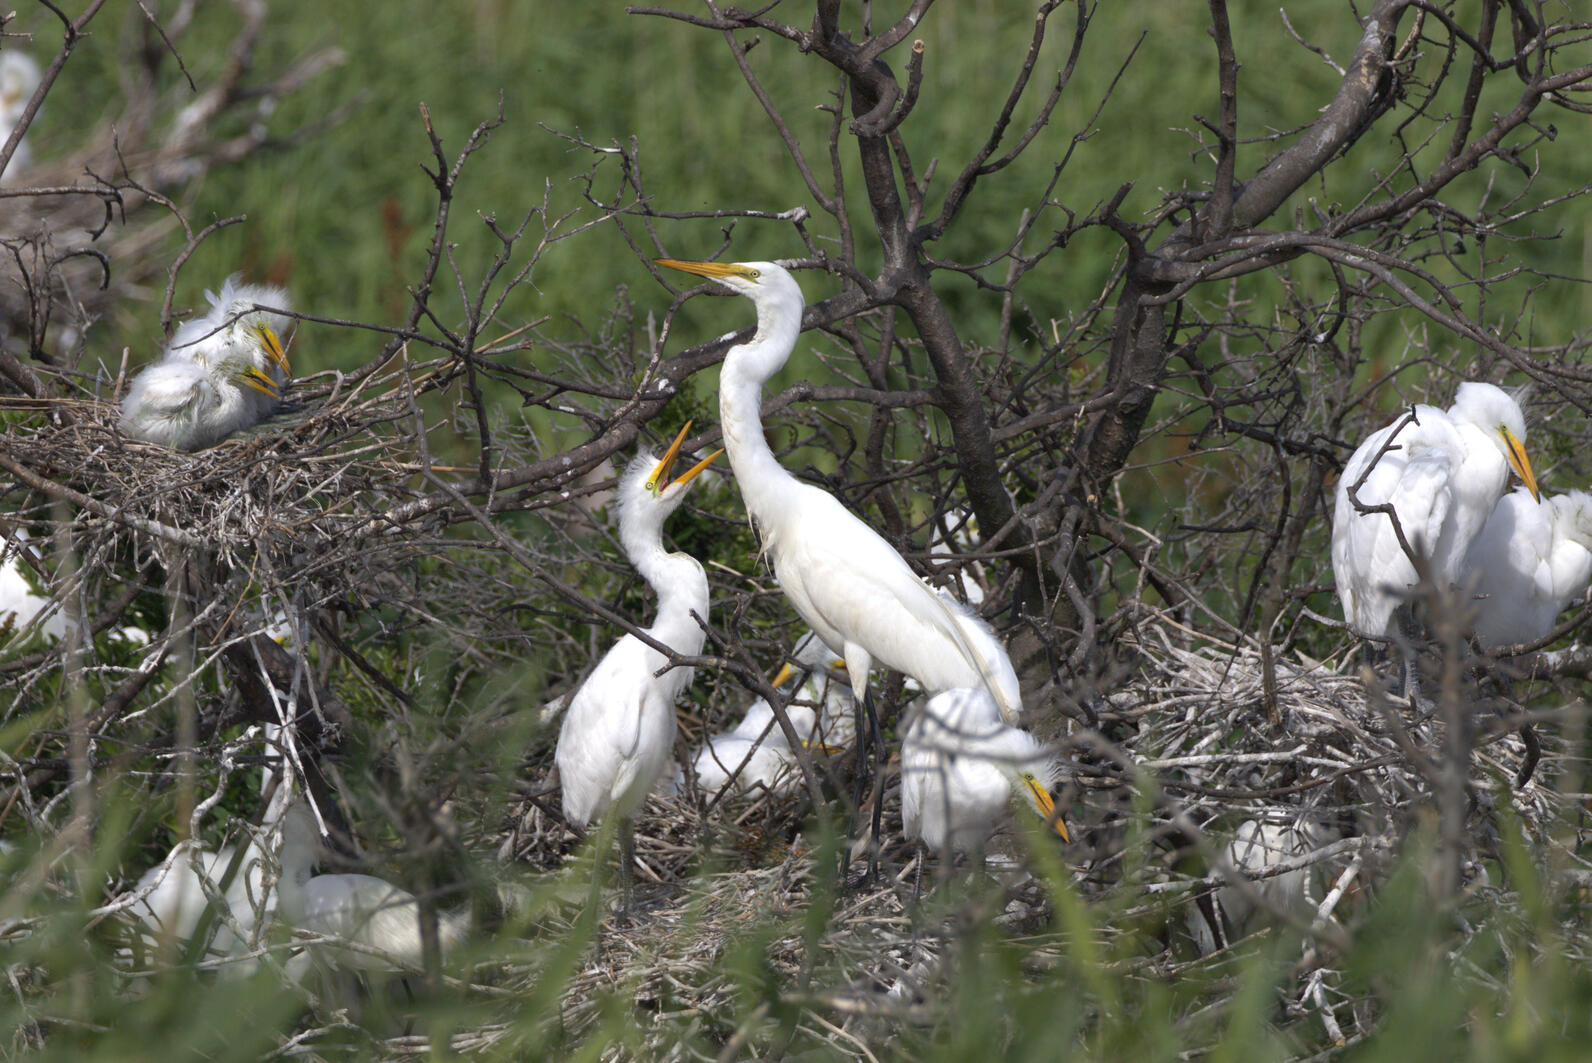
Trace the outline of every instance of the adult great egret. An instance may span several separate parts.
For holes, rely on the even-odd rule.
[[[233,360],[216,366],[213,370],[185,359],[168,356],[143,370],[131,383],[121,405],[121,429],[129,437],[183,451],[193,451],[212,446],[234,432],[258,423],[260,404],[249,397],[257,393],[276,403],[277,392],[271,380],[252,365]]]
[[[312,811],[301,801],[288,809],[282,819],[281,877],[277,885],[279,914],[291,927],[321,936],[315,954],[335,966],[375,972],[394,970],[401,966],[420,967],[423,961],[418,900],[411,893],[380,878],[362,874],[312,874],[321,836]],[[445,953],[462,941],[469,928],[469,912],[438,912],[438,944]]]
[[[658,259],[658,264],[708,278],[751,300],[757,311],[757,330],[751,340],[728,350],[721,371],[720,410],[724,441],[740,492],[780,586],[799,615],[846,664],[854,694],[866,699],[869,670],[875,661],[911,676],[930,692],[981,686],[989,692],[1005,722],[1016,723],[1022,711],[1021,693],[1013,665],[987,626],[967,610],[926,585],[887,542],[828,492],[798,480],[780,464],[764,438],[760,405],[761,386],[788,361],[800,330],[804,299],[795,279],[782,267],[772,262],[725,263]]]
[[[674,703],[693,678],[691,667],[676,667],[655,675],[669,664],[668,656],[629,633],[612,647],[569,701],[554,754],[561,781],[565,819],[580,828],[607,814],[619,817],[623,910],[630,910],[633,851],[633,814],[654,785],[668,762],[676,730]],[[645,634],[684,657],[701,652],[709,610],[709,589],[703,567],[690,555],[666,551],[661,538],[664,521],[682,503],[692,481],[719,455],[716,451],[676,478],[670,476],[689,428],[689,421],[660,460],[643,451],[627,468],[619,484],[621,542],[630,561],[659,597],[657,617]]]
[[[279,287],[242,284],[236,273],[225,280],[219,292],[204,292],[211,308],[204,316],[186,321],[176,330],[168,347],[169,356],[185,359],[213,372],[235,365],[251,365],[271,386],[252,389],[247,396],[252,404],[255,422],[275,413],[281,392],[292,372],[281,338],[291,327],[294,320],[281,311],[290,309],[287,293]]]
[[[1584,491],[1573,491],[1539,500],[1522,487],[1503,497],[1470,547],[1467,564],[1474,577],[1475,636],[1486,647],[1532,643],[1553,631],[1557,617],[1592,581],[1592,496]]]
[[[983,689],[959,689],[938,693],[914,709],[903,740],[901,759],[902,817],[906,834],[939,851],[979,853],[997,821],[1016,796],[1031,806],[1065,842],[1071,840],[1049,794],[1059,775],[1059,762],[1029,733],[1003,723],[993,699]]]
[[[1534,497],[1539,492],[1524,446],[1524,417],[1516,400],[1495,385],[1467,381],[1458,387],[1453,405],[1446,411],[1425,405],[1372,434],[1351,456],[1337,483],[1332,544],[1332,563],[1337,590],[1349,627],[1362,636],[1385,639],[1395,634],[1395,615],[1407,621],[1407,611],[1400,608],[1419,579],[1415,563],[1399,539],[1428,564],[1432,580],[1441,588],[1462,586],[1468,549],[1504,493],[1512,466]],[[1404,647],[1406,697],[1414,693],[1413,649]],[[1354,500],[1362,506],[1391,506],[1397,525],[1386,511],[1360,512]]]

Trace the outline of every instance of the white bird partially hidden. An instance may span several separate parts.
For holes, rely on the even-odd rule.
[[[1015,799],[1029,805],[1065,841],[1071,840],[1050,796],[1060,773],[1059,761],[1029,733],[1003,723],[994,700],[983,689],[963,689],[940,692],[913,709],[903,740],[901,759],[902,818],[906,835],[942,852],[982,853],[983,845]]]
[[[0,52],[0,147],[6,142],[22,119],[28,105],[41,80],[41,71],[37,62],[25,53],[8,48]],[[0,184],[11,184],[32,165],[32,152],[24,132],[0,180]]]
[[[1536,500],[1527,489],[1519,488],[1502,498],[1470,548],[1467,565],[1473,574],[1474,633],[1483,646],[1496,647],[1529,643],[1546,637],[1554,628],[1559,615],[1592,584],[1592,496],[1584,491],[1574,491]]]
[[[800,768],[795,753],[767,701],[760,698],[753,703],[739,724],[730,731],[711,736],[697,753],[692,764],[699,790],[711,796],[728,786],[728,794],[749,794],[761,789],[776,795],[785,795],[795,791],[801,780]],[[817,736],[819,722],[817,713],[806,707],[791,705],[785,709],[788,721],[802,743],[811,745]]]
[[[791,700],[794,707],[812,707],[818,714],[817,731],[812,737],[826,746],[846,748],[855,740],[857,707],[844,659],[836,656],[813,631],[807,631],[796,643],[791,653],[792,661],[787,661],[775,676],[771,685],[780,687],[800,673],[806,676]]]
[[[313,946],[316,958],[333,967],[376,972],[421,967],[423,959],[419,903],[413,894],[376,876],[348,873],[313,875],[322,835],[311,810],[302,802],[292,805],[282,820],[281,878],[278,884],[278,913],[291,927],[322,938]],[[439,949],[445,954],[462,942],[469,929],[469,912],[437,912]]]
[[[121,430],[130,437],[181,451],[195,451],[212,446],[233,433],[258,423],[261,405],[250,396],[266,396],[273,408],[278,396],[273,383],[251,364],[235,361],[208,368],[188,360],[169,356],[151,365],[133,379],[121,405]]]
[[[1308,822],[1266,823],[1251,819],[1240,824],[1231,840],[1222,851],[1232,869],[1248,877],[1247,890],[1229,882],[1218,887],[1209,894],[1209,909],[1192,904],[1187,916],[1189,928],[1202,955],[1210,953],[1276,919],[1274,912],[1306,914],[1306,903],[1313,905],[1318,897],[1320,876],[1317,866],[1307,865],[1268,875],[1264,873],[1337,840],[1337,832],[1322,824]]]
[[[271,387],[250,389],[247,395],[256,422],[270,416],[278,406],[281,393],[291,375],[291,366],[282,339],[290,330],[294,320],[283,312],[291,309],[287,294],[282,288],[240,283],[237,274],[228,277],[218,292],[204,292],[212,308],[204,316],[187,321],[177,329],[167,350],[170,356],[185,359],[215,373],[240,365],[251,365]]]
[[[0,629],[10,632],[8,638],[0,641],[2,645],[23,635],[32,627],[46,642],[64,638],[70,627],[70,622],[64,610],[56,608],[53,600],[35,592],[24,570],[23,551],[29,551],[31,557],[37,554],[19,533],[18,540],[5,542],[0,552],[4,560],[0,567]]]
[[[1405,416],[1372,434],[1351,456],[1337,483],[1332,544],[1332,566],[1346,621],[1358,635],[1389,639],[1406,611],[1399,610],[1419,582],[1416,566],[1401,544],[1389,513],[1357,511],[1351,489],[1361,506],[1391,505],[1409,549],[1428,562],[1433,580],[1443,589],[1463,586],[1468,550],[1505,491],[1512,466],[1534,497],[1539,492],[1524,446],[1526,432],[1522,412],[1515,398],[1492,384],[1468,382],[1459,385],[1453,405],[1446,411],[1425,404],[1414,407],[1414,421]],[[1406,638],[1405,694],[1414,693],[1414,671]]]
[[[692,667],[670,667],[667,655],[628,633],[612,647],[572,697],[562,723],[555,756],[562,786],[564,818],[581,829],[603,816],[617,816],[621,853],[620,873],[624,910],[630,910],[633,851],[633,816],[668,764],[676,730],[674,706],[679,695],[692,683]],[[689,428],[688,422],[659,461],[645,451],[629,464],[618,487],[620,541],[629,560],[658,596],[658,612],[646,635],[684,657],[701,652],[709,610],[709,591],[704,569],[692,556],[665,549],[661,535],[666,518],[680,506],[693,480],[719,455],[715,452],[675,479],[670,476]]]
[[[991,694],[1004,720],[1015,724],[1022,711],[1021,690],[1010,660],[986,625],[953,600],[939,596],[916,575],[896,550],[826,490],[797,480],[780,464],[764,438],[760,405],[761,387],[790,357],[800,331],[804,300],[797,282],[783,267],[771,262],[723,263],[658,259],[658,264],[706,277],[752,300],[757,312],[757,330],[752,339],[727,351],[720,378],[720,412],[725,446],[745,504],[779,584],[798,614],[846,664],[856,696],[867,697],[869,669],[877,662],[911,676],[930,692],[981,686]]]

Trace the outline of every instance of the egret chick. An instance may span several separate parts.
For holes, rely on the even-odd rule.
[[[738,725],[733,730],[710,737],[694,757],[693,767],[699,788],[705,793],[716,794],[729,783],[729,793],[748,794],[760,788],[780,796],[794,792],[801,778],[796,756],[767,701],[760,698],[754,702]],[[812,709],[793,705],[786,709],[787,718],[803,744],[811,744],[818,732],[818,716]]]
[[[1396,622],[1408,625],[1407,611],[1400,609],[1419,580],[1415,564],[1400,543],[1388,512],[1358,512],[1349,494],[1353,488],[1361,506],[1391,505],[1408,547],[1429,564],[1432,578],[1442,588],[1462,586],[1468,550],[1505,491],[1512,466],[1535,498],[1539,491],[1525,449],[1524,417],[1516,399],[1492,384],[1468,382],[1459,385],[1454,403],[1446,412],[1426,404],[1414,407],[1414,421],[1402,418],[1372,434],[1351,456],[1337,483],[1331,556],[1336,586],[1349,627],[1361,636],[1385,639],[1395,635]],[[1405,639],[1405,696],[1414,694],[1413,650]]]
[[[41,80],[41,71],[37,62],[26,54],[9,48],[0,52],[0,146],[5,143],[22,119],[28,105]],[[32,154],[25,133],[13,153],[0,184],[11,184],[15,178],[32,165]]]
[[[982,686],[994,697],[1003,719],[1015,724],[1021,712],[1021,692],[1009,658],[994,639],[972,638],[969,633],[986,627],[962,607],[954,607],[918,578],[895,549],[826,490],[799,481],[780,464],[765,440],[759,400],[763,384],[788,361],[800,331],[804,300],[796,281],[783,267],[771,262],[721,263],[659,259],[659,264],[708,278],[752,300],[757,313],[757,331],[750,341],[729,348],[721,371],[720,408],[724,442],[742,497],[782,589],[799,615],[847,665],[853,690],[865,700],[873,661],[912,676],[931,692]]]
[[[555,757],[561,781],[565,819],[581,829],[607,815],[617,816],[621,853],[622,909],[630,911],[634,835],[633,814],[656,783],[669,760],[676,730],[674,703],[693,678],[693,668],[675,667],[655,676],[670,663],[667,655],[628,633],[613,646],[571,698],[561,726]],[[620,540],[629,560],[658,596],[658,615],[645,634],[683,657],[701,652],[709,610],[708,583],[702,566],[687,554],[667,551],[662,542],[663,523],[682,503],[692,481],[719,455],[715,452],[675,479],[671,474],[689,428],[688,422],[660,460],[643,451],[627,468],[618,487]]]
[[[237,273],[227,278],[219,292],[205,291],[212,309],[203,316],[184,323],[176,331],[168,349],[171,355],[189,360],[211,371],[228,365],[248,364],[272,385],[269,389],[256,388],[249,395],[256,422],[270,416],[277,408],[283,388],[291,374],[291,365],[280,337],[289,332],[294,319],[278,311],[291,309],[287,294],[282,288],[239,283]],[[256,305],[278,309],[253,309]]]
[[[1015,797],[1032,807],[1065,842],[1071,840],[1049,794],[1059,775],[1060,763],[1031,734],[1003,723],[993,698],[981,688],[939,692],[915,709],[904,736],[901,755],[902,818],[906,835],[942,852],[981,853],[983,845]]]
[[[186,359],[167,357],[148,367],[133,379],[121,405],[121,429],[129,437],[183,451],[195,451],[214,445],[232,433],[257,423],[259,405],[248,396],[260,394],[275,402],[277,393],[271,381],[252,365],[232,362],[209,369]]]
[[[423,960],[419,903],[412,893],[375,876],[348,873],[312,875],[321,836],[313,814],[301,801],[288,810],[282,820],[281,878],[278,884],[278,911],[290,926],[326,939],[317,945],[317,955],[335,966],[374,972],[421,966]],[[444,954],[462,941],[469,928],[468,912],[438,912],[438,942]]]
[[[848,747],[855,738],[856,705],[844,660],[836,656],[811,630],[797,640],[791,654],[795,664],[787,660],[773,679],[772,685],[779,688],[801,672],[805,677],[792,700],[794,707],[811,706],[818,710],[817,732],[813,737],[829,746]]]
[[[53,608],[55,603],[50,599],[35,593],[24,571],[22,551],[34,549],[22,541],[7,544],[1,554],[5,559],[0,568],[0,629],[9,629],[13,637],[21,634],[37,621],[37,632],[47,641],[55,641],[65,636],[71,625],[64,609]]]
[[[1211,892],[1209,912],[1192,905],[1186,918],[1201,955],[1208,954],[1276,918],[1272,911],[1303,913],[1306,902],[1314,902],[1319,876],[1314,866],[1305,866],[1248,881],[1249,893],[1228,882]],[[1337,832],[1323,825],[1310,823],[1263,823],[1254,819],[1242,822],[1222,852],[1230,866],[1246,876],[1260,874],[1338,839]]]
[[[1522,487],[1503,497],[1470,547],[1468,565],[1473,574],[1476,595],[1474,633],[1483,646],[1494,647],[1535,642],[1552,632],[1559,614],[1592,583],[1592,496],[1584,491],[1573,491],[1539,500]]]

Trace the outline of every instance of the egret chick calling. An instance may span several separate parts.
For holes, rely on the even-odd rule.
[[[258,423],[260,405],[251,396],[265,397],[274,408],[278,393],[272,381],[250,363],[233,360],[208,368],[189,360],[168,356],[136,375],[121,403],[120,429],[129,437],[183,451],[196,451],[213,445],[234,432]]]
[[[270,389],[253,389],[248,395],[256,422],[270,416],[277,408],[281,393],[292,371],[281,337],[289,332],[294,319],[279,311],[291,309],[287,294],[282,288],[239,283],[237,274],[227,278],[219,292],[205,291],[212,309],[203,316],[186,322],[177,329],[168,348],[170,355],[188,360],[213,372],[226,365],[249,364],[272,385]]]
[[[676,730],[674,703],[692,680],[693,668],[675,667],[656,675],[669,664],[669,657],[630,633],[614,644],[570,700],[562,723],[555,756],[562,787],[564,818],[579,828],[608,815],[617,816],[621,853],[620,873],[624,911],[630,910],[634,830],[632,817],[667,765]],[[658,615],[645,634],[681,656],[695,656],[703,647],[710,595],[704,569],[692,556],[665,549],[661,534],[666,519],[681,505],[693,480],[719,455],[716,451],[676,478],[671,474],[690,426],[688,422],[660,460],[643,451],[627,468],[618,487],[620,540],[629,560],[658,596]]]

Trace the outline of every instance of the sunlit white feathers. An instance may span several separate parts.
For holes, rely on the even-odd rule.
[[[875,661],[913,677],[928,691],[983,686],[997,701],[1003,718],[1014,723],[1021,713],[1021,695],[1014,670],[999,643],[966,610],[952,607],[916,576],[897,551],[827,491],[797,480],[779,463],[764,438],[760,408],[761,385],[789,360],[799,334],[804,303],[800,288],[786,269],[772,262],[723,263],[659,260],[660,264],[709,278],[754,302],[758,327],[752,339],[728,350],[720,377],[721,428],[738,486],[781,588],[799,615],[835,654],[845,660],[857,696],[866,694],[869,669]]]
[[[168,349],[171,357],[185,359],[215,373],[227,366],[245,365],[251,366],[272,385],[270,389],[249,389],[246,395],[256,421],[271,415],[278,407],[280,394],[292,372],[284,344],[294,319],[277,310],[291,310],[287,294],[282,288],[240,283],[236,274],[227,278],[219,292],[205,291],[211,308],[205,315],[185,322],[176,330]]]
[[[1415,407],[1414,423],[1403,417],[1372,434],[1352,455],[1337,482],[1331,556],[1336,585],[1349,627],[1363,636],[1386,637],[1392,634],[1392,615],[1418,581],[1416,568],[1401,545],[1387,513],[1357,511],[1349,491],[1364,478],[1356,497],[1363,506],[1392,505],[1406,542],[1429,563],[1434,580],[1444,587],[1462,585],[1468,549],[1503,494],[1512,466],[1534,494],[1537,486],[1524,450],[1525,420],[1516,399],[1491,384],[1468,382],[1459,386],[1453,405],[1446,411],[1423,405]]]
[[[133,379],[121,404],[120,428],[129,437],[183,451],[201,450],[258,421],[257,404],[249,397],[268,384],[252,366],[234,363],[208,368],[186,359],[167,357],[146,368]]]
[[[1050,792],[1059,776],[1060,764],[1031,734],[1003,723],[993,698],[983,689],[963,689],[938,693],[912,710],[901,751],[901,788],[903,825],[908,838],[919,838],[932,849],[977,852],[1015,799],[1027,804],[1065,840],[1069,836],[1055,812]]]
[[[1592,582],[1592,495],[1578,490],[1538,500],[1522,487],[1503,497],[1470,547],[1468,563],[1473,575],[1474,632],[1483,645],[1493,647],[1534,642],[1552,632],[1559,614]]]

